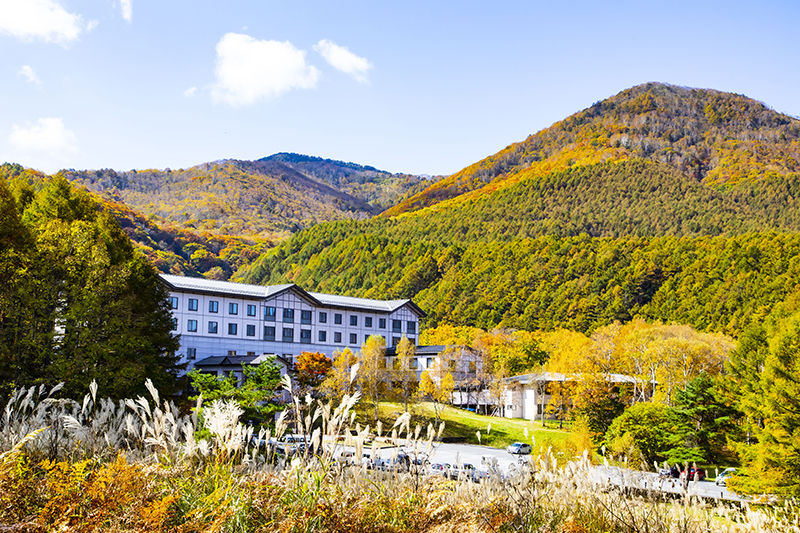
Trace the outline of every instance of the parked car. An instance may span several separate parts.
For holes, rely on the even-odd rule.
[[[306,443],[304,435],[294,434],[288,434],[283,436],[279,439],[271,438],[269,441],[269,445],[277,452],[286,455],[293,455],[296,453],[303,453],[305,450],[305,445]]]
[[[460,465],[460,469],[457,464],[451,468],[449,475],[450,479],[459,479],[463,478],[468,479],[475,482],[479,481],[480,477],[479,473],[475,466],[470,463],[464,463]]]
[[[736,468],[731,467],[724,470],[717,476],[715,481],[716,485],[721,486],[726,486],[728,481],[736,472]]]
[[[451,466],[449,463],[434,463],[430,465],[429,471],[429,475],[441,476],[445,477],[449,477]]]
[[[508,452],[513,455],[527,455],[532,452],[532,448],[531,444],[524,443],[520,442],[515,442],[508,446],[507,449]]]
[[[689,481],[693,481],[696,479],[700,481],[705,480],[706,474],[705,469],[698,467],[690,467],[688,470],[688,476],[686,471],[682,472],[680,476]]]

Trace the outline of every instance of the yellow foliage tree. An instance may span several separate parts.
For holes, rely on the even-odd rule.
[[[426,398],[433,402],[436,424],[438,425],[440,421],[440,411],[443,403],[449,403],[455,386],[454,380],[452,375],[448,369],[446,364],[442,364],[441,360],[437,360],[431,367],[422,372],[419,385],[418,393],[421,398]]]
[[[346,348],[342,351],[335,351],[333,354],[333,363],[331,368],[328,372],[327,376],[320,386],[321,391],[327,396],[338,401],[346,394],[352,394],[352,382],[351,375],[352,367],[357,363],[357,359],[350,348]]]

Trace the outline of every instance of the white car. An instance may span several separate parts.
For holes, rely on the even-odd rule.
[[[532,448],[531,444],[524,443],[520,442],[516,442],[507,447],[508,452],[513,455],[527,455],[532,452]]]
[[[731,476],[735,474],[736,468],[731,467],[727,468],[717,476],[715,481],[716,485],[721,486],[726,486],[728,480]]]

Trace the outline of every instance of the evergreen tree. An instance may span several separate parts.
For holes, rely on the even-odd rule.
[[[144,392],[144,381],[148,378],[165,394],[176,392],[178,367],[177,357],[178,339],[171,333],[173,326],[167,291],[153,268],[133,247],[114,219],[100,208],[87,192],[73,189],[63,177],[55,176],[32,197],[21,197],[14,218],[5,184],[0,191],[0,206],[9,216],[3,217],[2,228],[19,232],[16,240],[0,254],[0,274],[10,280],[16,275],[16,282],[3,291],[0,315],[0,336],[6,343],[0,354],[4,361],[3,393],[15,387],[65,382],[65,394],[75,397],[83,396],[92,380],[96,380],[103,394],[113,398],[130,397]],[[24,194],[27,188],[17,187]]]
[[[738,407],[749,418],[747,438],[736,446],[744,465],[743,473],[730,483],[733,490],[748,493],[775,493],[796,496],[800,495],[800,313],[795,313],[768,329],[756,328],[748,332],[731,356],[729,367],[731,390],[739,398]]]

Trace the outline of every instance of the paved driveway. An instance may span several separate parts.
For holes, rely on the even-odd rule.
[[[451,465],[469,463],[482,470],[495,459],[502,474],[507,472],[510,465],[527,461],[528,456],[513,456],[503,449],[465,444],[437,443],[429,460],[433,463],[450,463]],[[597,466],[595,470],[596,481],[634,488],[655,490],[673,494],[683,494],[683,488],[680,480],[662,479],[655,473],[643,472],[615,467]],[[742,501],[740,496],[727,490],[727,487],[719,487],[710,481],[689,482],[686,489],[689,495],[735,501]],[[392,455],[392,450],[384,448],[380,455],[385,458]]]

